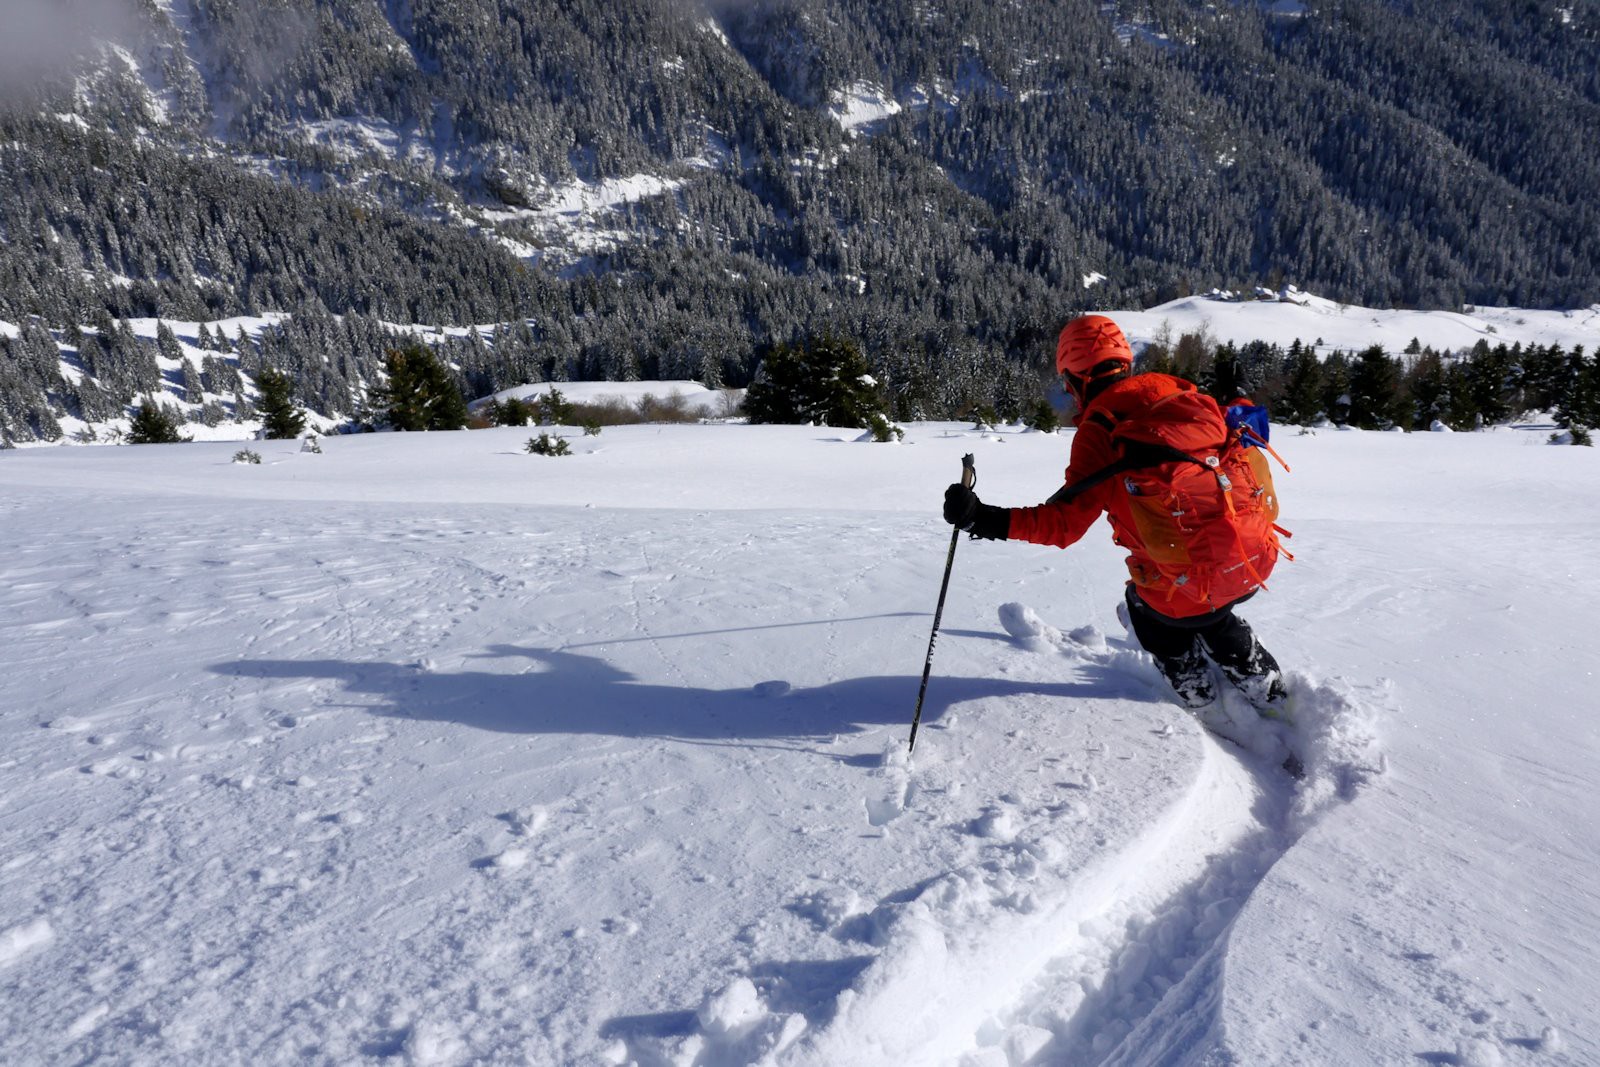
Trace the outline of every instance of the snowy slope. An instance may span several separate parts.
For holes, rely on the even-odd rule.
[[[1279,478],[1296,555],[1246,613],[1294,675],[1314,776],[1305,787],[1202,733],[1172,705],[1113,617],[1122,566],[1103,526],[1070,550],[961,543],[916,756],[903,753],[948,536],[936,505],[963,452],[976,452],[980,493],[995,503],[1037,503],[1057,485],[1069,437],[915,424],[901,447],[854,443],[852,430],[713,425],[610,428],[559,460],[524,454],[525,430],[333,438],[320,456],[262,441],[262,466],[232,465],[227,443],[0,453],[0,921],[0,1062],[730,1064],[1596,1063],[1599,935],[1592,605],[1600,591],[1600,460],[1532,433],[1280,435],[1294,473]]]
[[[1439,351],[1467,351],[1482,340],[1492,346],[1503,344],[1582,346],[1592,353],[1600,339],[1600,305],[1570,310],[1541,310],[1470,306],[1458,312],[1369,308],[1339,303],[1289,287],[1268,301],[1215,294],[1183,298],[1142,311],[1109,311],[1137,347],[1165,333],[1173,342],[1186,333],[1204,332],[1213,340],[1244,344],[1258,339],[1288,347],[1297,340],[1323,354],[1336,350],[1353,353],[1377,344],[1393,355],[1405,351],[1413,340]]]

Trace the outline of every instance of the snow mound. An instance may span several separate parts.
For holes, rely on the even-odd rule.
[[[999,621],[1008,634],[1020,641],[1038,648],[1052,647],[1065,652],[1101,653],[1109,655],[1115,651],[1108,645],[1105,633],[1092,624],[1064,632],[1042,621],[1033,609],[1023,604],[1012,602],[1000,605]],[[1125,658],[1121,661],[1124,666],[1133,666],[1136,661]]]
[[[47,944],[54,939],[54,930],[46,919],[40,919],[10,927],[0,932],[0,968],[8,966],[30,952]]]
[[[1090,1051],[1103,1056],[1224,931],[1248,884],[1225,873],[1259,851],[1253,813],[1257,787],[1250,769],[1207,748],[1128,836],[1068,859],[1060,843],[1020,824],[1011,806],[993,805],[967,830],[987,846],[982,861],[936,878],[909,900],[884,902],[872,919],[881,950],[853,983],[838,994],[833,1018],[811,1034],[784,1062],[806,1064],[1079,1062]]]

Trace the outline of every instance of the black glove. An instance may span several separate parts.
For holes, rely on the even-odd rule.
[[[1004,540],[1009,536],[1010,513],[1008,509],[983,504],[972,490],[958,483],[953,483],[946,489],[943,513],[946,521],[978,538]]]
[[[969,529],[982,502],[971,489],[959,483],[952,483],[945,492],[943,512],[945,521],[964,530]]]

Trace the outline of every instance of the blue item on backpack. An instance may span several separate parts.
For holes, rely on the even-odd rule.
[[[1266,444],[1270,436],[1270,426],[1267,408],[1244,401],[1239,401],[1225,408],[1224,415],[1226,423],[1230,429],[1244,427],[1249,431],[1242,434],[1243,443],[1249,447],[1254,447],[1257,443]]]

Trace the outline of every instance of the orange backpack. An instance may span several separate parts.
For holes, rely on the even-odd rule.
[[[1127,510],[1108,511],[1120,542],[1142,545],[1141,559],[1130,561],[1137,585],[1164,587],[1170,595],[1183,586],[1185,599],[1221,605],[1263,587],[1281,551],[1278,534],[1289,534],[1276,524],[1280,506],[1263,450],[1271,450],[1248,426],[1230,429],[1215,400],[1190,387],[1161,397],[1140,411],[1116,419],[1100,411],[1091,416],[1107,427],[1121,457],[1108,467],[1063,489],[1052,500],[1067,499],[1116,476]],[[1123,530],[1130,514],[1134,530]]]

